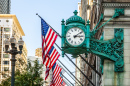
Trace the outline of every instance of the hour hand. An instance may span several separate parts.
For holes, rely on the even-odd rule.
[[[73,36],[74,38],[78,36],[76,35]]]

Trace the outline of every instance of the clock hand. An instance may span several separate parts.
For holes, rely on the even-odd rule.
[[[78,37],[85,37],[83,36],[75,36]]]
[[[74,38],[78,36],[77,35],[81,34],[83,31],[82,31],[76,35],[74,35]]]

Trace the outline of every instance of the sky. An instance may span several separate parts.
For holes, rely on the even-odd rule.
[[[17,17],[25,34],[25,37],[24,35],[23,39],[27,47],[28,52],[28,56],[35,56],[35,49],[40,48],[41,48],[41,21],[39,17],[35,14],[37,13],[54,29],[60,34],[61,34],[61,20],[64,19],[66,20],[67,19],[72,16],[73,16],[73,12],[78,9],[78,2],[80,2],[80,0],[11,0],[11,14],[15,14]],[[72,72],[75,72],[75,66],[65,57],[59,57],[60,61],[64,63],[63,64]],[[60,47],[61,45],[61,40],[59,36],[56,41],[56,42]],[[73,83],[74,83],[74,79],[73,81],[65,72],[65,76]],[[61,51],[56,47],[55,47],[59,52],[61,55]],[[71,58],[70,54],[69,56],[75,63],[75,59]]]

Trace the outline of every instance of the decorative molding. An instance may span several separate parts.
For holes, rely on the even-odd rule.
[[[102,3],[103,8],[104,7],[108,7],[113,8],[114,7],[118,8],[119,7],[124,7],[122,8],[126,7],[130,7],[130,3]]]

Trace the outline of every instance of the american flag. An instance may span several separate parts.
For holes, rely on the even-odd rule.
[[[56,78],[58,79],[54,82],[55,84],[55,86],[63,86],[61,84],[63,80],[60,76],[60,75]]]
[[[53,64],[49,64],[52,62],[55,62],[56,59],[53,58],[58,58],[59,54],[57,57],[52,56],[54,55],[50,56],[51,54],[51,52],[49,56],[49,53],[53,46],[56,40],[58,35],[54,32],[50,26],[41,18],[41,23],[42,37],[42,54],[43,64],[46,65],[46,73],[45,80],[46,80],[49,74],[49,72]]]
[[[62,82],[62,86],[65,86],[66,84],[63,80]]]
[[[54,44],[56,40],[58,35],[54,32],[50,26],[41,18],[41,23],[42,37],[42,54],[43,64],[44,64],[46,60],[49,56],[49,54],[48,56],[49,52]]]
[[[60,75],[61,70],[63,70],[58,66],[59,65],[55,63],[52,68],[53,76],[52,75],[53,81],[52,79],[52,84],[56,86],[60,86],[55,84],[58,84],[59,80],[60,82],[61,77],[59,77]]]
[[[46,80],[49,74],[49,72],[54,64],[60,56],[60,55],[56,49],[55,49],[53,45],[50,51],[49,50],[49,55],[45,62],[46,68],[46,73],[45,80]]]
[[[45,78],[45,80],[48,78],[50,69],[47,67],[46,66]]]
[[[49,58],[46,59],[45,64],[47,68],[48,66],[50,70],[54,64],[60,56],[60,55],[56,49],[55,49],[53,45],[51,49],[49,52]]]

